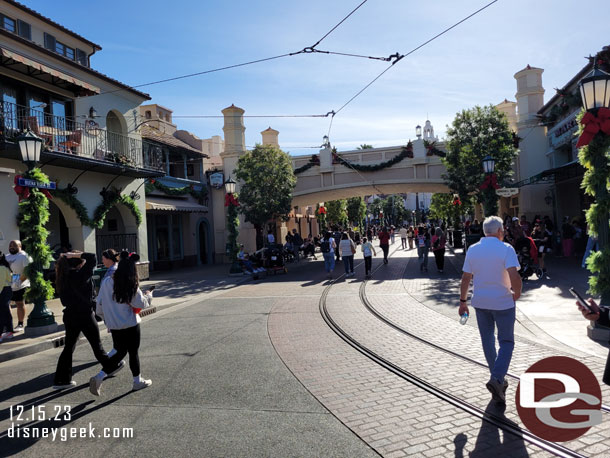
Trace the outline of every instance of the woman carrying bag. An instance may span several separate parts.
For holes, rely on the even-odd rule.
[[[149,307],[152,300],[152,294],[149,290],[144,293],[140,290],[136,264],[139,259],[139,255],[123,251],[114,276],[106,279],[102,283],[97,299],[96,313],[102,317],[112,335],[115,353],[110,359],[111,363],[115,364],[129,353],[129,364],[133,377],[133,391],[140,390],[151,385],[153,381],[142,378],[140,371],[139,356],[138,352],[140,343],[140,310]],[[102,382],[108,374],[103,370],[95,376],[90,379],[90,392],[95,395],[100,396]]]
[[[121,358],[111,361],[102,346],[99,330],[94,311],[92,274],[96,264],[96,255],[91,253],[69,252],[61,255],[56,264],[56,276],[55,285],[61,302],[64,307],[63,314],[63,320],[65,327],[65,345],[58,361],[53,384],[54,389],[61,390],[75,386],[76,382],[72,380],[72,358],[75,347],[81,333],[82,332],[88,341],[96,358],[107,375],[114,375],[125,365]]]
[[[436,227],[435,234],[431,237],[432,249],[435,258],[437,269],[439,273],[443,273],[444,268],[445,252],[446,239],[442,230],[440,227]]]

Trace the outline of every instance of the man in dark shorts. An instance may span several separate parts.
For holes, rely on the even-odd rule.
[[[13,329],[16,333],[24,330],[25,309],[24,294],[30,283],[25,274],[24,269],[29,264],[30,259],[26,252],[22,250],[22,246],[20,240],[12,240],[9,244],[9,254],[6,255],[6,259],[10,264],[13,276],[11,285],[12,291],[12,295],[11,300],[15,302],[17,310],[18,325]]]

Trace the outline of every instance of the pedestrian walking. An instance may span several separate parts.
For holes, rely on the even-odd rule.
[[[403,250],[406,249],[407,245],[408,232],[405,226],[402,226],[399,231],[399,232],[401,239],[402,248]]]
[[[81,333],[86,337],[95,356],[106,374],[113,375],[123,368],[125,362],[120,359],[113,362],[103,349],[97,321],[94,312],[94,288],[92,279],[93,271],[96,265],[96,256],[92,253],[72,252],[62,253],[55,266],[56,276],[55,284],[63,309],[63,321],[65,328],[65,344],[57,363],[53,384],[53,389],[60,390],[75,386],[76,382],[72,380],[72,363],[73,353]]]
[[[576,233],[574,226],[570,223],[569,216],[565,216],[562,226],[562,246],[563,256],[570,258],[573,254],[574,242],[574,237]]]
[[[361,250],[363,254],[365,265],[365,277],[369,279],[371,275],[372,263],[372,255],[376,256],[376,252],[371,242],[365,237],[361,246]]]
[[[471,304],[475,309],[483,350],[490,372],[490,378],[486,385],[495,401],[505,403],[505,395],[508,384],[505,379],[510,363],[514,345],[515,302],[521,295],[522,283],[518,270],[520,266],[515,250],[511,245],[503,242],[504,232],[502,221],[499,217],[493,216],[485,219],[483,226],[484,237],[468,249],[464,263],[460,292],[460,300],[459,315],[468,313],[467,297],[470,281],[473,280],[473,294],[471,298]],[[496,353],[494,330],[496,326],[499,349]]]
[[[395,243],[395,226],[392,225],[390,228],[391,245]]]
[[[340,241],[339,246],[344,265],[346,277],[354,277],[354,256],[356,249],[354,242],[349,237],[348,233],[344,232]]]
[[[547,270],[545,266],[545,257],[546,253],[552,251],[552,234],[546,227],[544,222],[540,223],[535,223],[533,232],[532,233],[532,237],[538,249],[538,256],[539,266],[545,274]]]
[[[597,236],[590,234],[587,241],[585,252],[582,259],[581,266],[582,268],[586,268],[586,262],[591,253],[591,251],[597,251],[599,250],[599,246],[597,238]]]
[[[102,263],[107,270],[103,277],[102,281],[105,279],[113,276],[117,268],[119,259],[119,254],[113,249],[108,249],[102,252]]]
[[[430,234],[423,225],[418,228],[418,233],[416,237],[416,242],[420,267],[420,272],[428,272],[428,259],[430,247]]]
[[[322,253],[324,260],[325,270],[327,274],[327,279],[332,279],[333,272],[335,267],[335,255],[336,243],[330,231],[327,231],[324,236],[320,244],[320,250]]]
[[[335,244],[335,248],[334,250],[336,258],[336,262],[340,262],[340,255],[341,255],[339,247],[339,243],[342,238],[342,233],[340,229],[341,228],[336,228],[333,234],[333,237],[336,243]]]
[[[588,302],[592,311],[590,311],[581,306],[578,301],[576,303],[583,316],[590,321],[597,321],[601,326],[610,327],[610,308],[603,306],[599,306],[592,298],[588,298]],[[606,363],[604,372],[601,380],[607,385],[610,385],[610,352],[609,352]]]
[[[150,386],[153,381],[142,378],[138,351],[140,343],[140,320],[139,311],[150,306],[152,299],[152,294],[149,290],[144,293],[140,290],[136,262],[140,259],[137,254],[124,251],[120,253],[120,260],[116,271],[113,277],[105,280],[102,284],[97,299],[97,314],[102,317],[111,333],[116,354],[110,358],[110,366],[114,367],[129,353],[129,364],[133,377],[133,384],[132,389],[136,391]],[[108,374],[103,368],[98,374],[90,379],[90,392],[95,395],[100,396],[102,383]]]
[[[293,250],[295,257],[296,262],[300,262],[300,249],[304,242],[301,236],[297,231],[297,229],[293,229],[292,232],[293,233],[292,238]]]
[[[444,234],[441,228],[437,227],[434,234],[431,239],[432,249],[433,253],[435,257],[436,266],[439,273],[443,273],[444,268],[445,254],[446,239]]]
[[[12,273],[12,281],[11,285],[12,291],[12,295],[11,300],[16,303],[18,323],[14,330],[16,332],[24,331],[25,307],[24,296],[26,289],[30,286],[30,282],[25,273],[25,268],[30,264],[31,260],[27,253],[23,251],[21,241],[17,240],[12,240],[9,244],[9,253],[5,256],[10,266]]]
[[[413,226],[410,226],[407,232],[407,235],[409,244],[409,248],[410,250],[414,248],[415,230]]]
[[[388,229],[384,226],[380,232],[378,234],[379,241],[379,245],[383,252],[384,258],[384,264],[388,264],[389,243],[390,235],[387,230]]]
[[[12,339],[14,330],[13,325],[13,321],[10,309],[10,302],[12,294],[11,284],[12,282],[12,272],[4,254],[0,251],[0,343],[6,340]]]

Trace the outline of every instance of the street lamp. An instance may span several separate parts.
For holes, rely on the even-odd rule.
[[[489,155],[488,155],[482,160],[483,168],[486,174],[490,174],[494,173],[495,169],[495,160]]]
[[[610,74],[598,69],[598,62],[603,58],[598,55],[594,59],[594,66],[592,71],[580,81],[580,91],[584,109],[588,112],[580,119],[584,127],[577,143],[577,148],[588,146],[586,162],[581,154],[581,163],[587,170],[586,174],[588,178],[587,191],[591,192],[596,202],[587,213],[587,222],[592,230],[597,233],[598,238],[599,250],[587,264],[592,276],[591,287],[591,293],[601,295],[600,305],[610,306],[610,277],[609,273],[610,235],[610,228],[608,220],[608,205],[610,201],[610,194],[607,187],[607,177],[608,151],[610,147],[610,130],[607,121],[610,104]],[[610,383],[610,373],[607,369],[603,379],[605,383]]]
[[[27,165],[30,170],[40,161],[40,156],[44,140],[36,135],[28,129],[25,133],[18,137],[17,140],[23,162]]]
[[[58,328],[53,313],[46,307],[46,288],[48,284],[42,277],[42,271],[48,260],[37,247],[47,245],[47,233],[43,226],[46,221],[39,216],[43,214],[48,214],[48,203],[46,195],[40,199],[40,192],[30,192],[27,201],[27,205],[19,208],[21,212],[30,214],[34,219],[26,223],[20,222],[19,229],[26,237],[30,246],[28,250],[33,256],[32,262],[27,271],[31,284],[31,290],[41,291],[38,296],[33,298],[34,307],[28,318],[25,333],[29,336],[37,336],[53,332]],[[17,138],[22,160],[29,169],[23,177],[37,184],[32,188],[34,189],[44,184],[36,182],[41,180],[47,182],[49,178],[39,170],[35,169],[36,165],[40,160],[40,155],[44,141],[29,130]]]
[[[580,91],[584,107],[588,111],[596,110],[601,107],[610,108],[610,74],[598,69],[597,66],[597,58],[593,70],[580,81]]]
[[[323,138],[323,142],[322,147],[327,148],[325,147],[330,147],[330,143],[328,135],[324,135]]]
[[[234,194],[236,189],[236,183],[229,175],[229,177],[225,182],[225,192],[228,194]]]
[[[416,135],[418,139],[421,137],[422,133],[422,129],[420,125],[417,125],[416,128]]]

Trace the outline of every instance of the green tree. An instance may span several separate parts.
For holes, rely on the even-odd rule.
[[[257,248],[263,247],[263,228],[268,221],[277,218],[286,216],[291,211],[292,193],[296,184],[296,178],[293,172],[291,161],[287,153],[274,146],[257,144],[253,150],[248,152],[239,158],[235,171],[236,177],[243,183],[239,192],[240,212],[245,216],[245,220],[252,223],[256,229],[257,235]]]
[[[327,203],[327,220],[329,224],[338,224],[344,226],[348,223],[347,203],[346,199],[337,200],[331,201]]]
[[[357,148],[358,150],[373,149],[373,146],[369,144],[362,144]]]
[[[347,199],[347,210],[348,218],[349,222],[353,225],[360,226],[365,217],[366,213],[366,205],[362,197],[355,197]]]
[[[505,115],[492,106],[483,107],[476,106],[457,114],[451,126],[447,131],[447,155],[443,160],[447,168],[447,174],[444,176],[451,190],[459,194],[461,201],[465,202],[470,194],[474,194],[479,202],[484,204],[486,215],[495,215],[497,211],[497,197],[494,189],[490,185],[484,192],[479,188],[485,179],[482,163],[483,158],[489,155],[495,160],[495,173],[500,184],[512,175],[512,165],[517,153],[513,143],[513,135],[510,129]]]
[[[453,199],[453,195],[449,193],[436,193],[432,195],[430,206],[430,216],[435,219],[442,219],[447,220],[453,216],[454,210]]]

